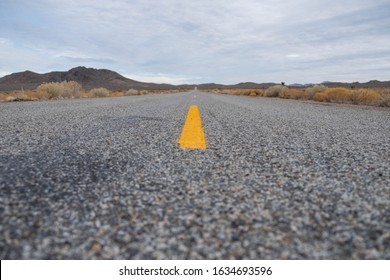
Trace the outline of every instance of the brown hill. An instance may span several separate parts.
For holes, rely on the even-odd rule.
[[[104,69],[98,69],[82,67],[77,67],[65,72],[59,72],[59,71],[42,74],[35,73],[30,71],[21,72],[8,75],[0,79],[0,91],[8,91],[24,89],[36,89],[41,83],[70,81],[75,81],[81,84],[84,89],[89,89],[103,87],[112,90],[144,89],[150,90],[161,89],[174,89],[175,86],[167,84],[144,83],[129,79],[122,76],[116,72]]]

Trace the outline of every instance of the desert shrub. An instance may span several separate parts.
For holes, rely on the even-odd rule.
[[[79,97],[81,93],[81,89],[82,89],[81,85],[74,81],[65,81],[60,83],[54,82],[41,84],[37,89],[38,94],[42,96],[46,96],[50,99],[66,98],[70,98]]]
[[[390,102],[388,95],[384,95],[379,92],[375,90],[369,89],[363,89],[353,90],[345,88],[339,88],[332,88],[325,91],[315,93],[313,97],[313,101],[326,102],[345,103],[349,103],[367,105],[373,105],[386,106],[387,102]]]
[[[109,91],[108,89],[100,87],[101,88],[95,88],[91,90],[90,89],[90,94],[95,97],[108,97],[110,92]]]
[[[319,92],[323,92],[327,90],[328,88],[326,86],[322,85],[316,85],[311,87],[310,87],[305,90],[305,92],[309,98],[313,98],[315,94]]]
[[[26,91],[16,91],[8,93],[0,93],[0,101],[4,101],[8,102],[15,101],[32,101],[44,99],[47,99],[47,95],[44,95],[39,93],[35,91],[28,90]]]
[[[225,94],[232,95],[236,95],[251,96],[255,96],[264,94],[262,89],[223,89],[225,90],[217,89],[212,89],[214,90],[209,90],[209,92]]]
[[[308,99],[308,96],[304,90],[300,89],[290,89],[282,91],[279,95],[280,98],[293,99]]]
[[[239,95],[245,96],[249,96],[251,94],[251,90],[249,89],[239,89],[241,90],[239,90],[234,91],[233,89],[233,94],[235,94],[235,93]]]
[[[335,87],[337,88],[332,88],[325,91],[328,97],[328,99],[330,102],[341,103],[347,103],[351,102],[351,90],[345,88],[339,87]]]
[[[80,97],[82,88],[82,86],[78,83],[74,81],[65,81],[61,83],[62,89],[61,97],[64,98],[69,98]]]
[[[261,96],[263,94],[263,90],[259,89],[245,89],[242,95],[253,96]]]
[[[286,90],[279,93],[278,96],[280,98],[287,99],[291,99],[292,97],[290,93],[291,93],[291,92],[290,88],[289,90]]]
[[[16,100],[16,94],[15,92],[9,93],[11,92],[2,92],[4,93],[0,93],[0,101],[5,102],[17,101]]]
[[[288,88],[286,86],[282,85],[276,85],[269,87],[265,92],[265,96],[270,97],[277,97],[284,94],[285,91],[288,91]]]
[[[390,107],[390,94],[388,94],[381,96],[380,99],[379,99],[377,104],[382,107]]]
[[[252,93],[256,93],[254,94],[258,96],[263,96],[264,92],[264,90],[260,89],[256,89],[252,90]]]
[[[328,96],[326,92],[318,92],[314,94],[313,99],[314,101],[323,102],[329,102],[329,100]]]
[[[378,102],[381,98],[381,95],[377,92],[373,90],[365,89],[358,89],[360,90],[352,91],[350,96],[352,103],[357,104],[373,105]]]
[[[383,95],[390,95],[390,88],[384,88],[380,90],[380,94]]]
[[[4,101],[8,101],[6,102],[13,101],[27,101],[32,100],[23,92],[25,91],[16,91],[9,93],[5,95],[5,97]]]
[[[257,90],[251,89],[253,90],[250,90],[249,96],[257,96],[258,95],[256,91]]]
[[[137,95],[139,94],[138,90],[133,89],[129,89],[126,93],[126,95],[130,96]]]
[[[231,95],[239,94],[238,93],[232,90],[223,90],[223,93]]]
[[[41,93],[41,94],[45,94],[51,99],[56,99],[60,97],[62,92],[62,88],[61,83],[58,83],[53,82],[49,83],[45,83],[38,86],[37,91]]]
[[[13,100],[18,101],[23,101],[32,100],[23,92],[25,91],[19,91],[14,93],[15,99]]]
[[[25,94],[30,98],[33,100],[42,100],[47,99],[49,98],[47,94],[43,92],[33,91],[26,91]]]
[[[351,102],[351,93],[349,89],[339,87],[337,88],[333,88],[325,90],[327,91],[319,92],[315,93],[313,100],[323,102],[345,103]]]

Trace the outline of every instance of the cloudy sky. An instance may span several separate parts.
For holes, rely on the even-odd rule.
[[[177,83],[201,83],[212,82],[230,84],[248,81],[259,82],[316,83],[324,81],[347,81],[390,80],[390,0],[211,0],[113,0],[107,1],[81,0],[0,0],[0,77],[10,73],[30,70],[40,73],[52,71],[64,71],[77,66],[84,66],[114,70],[127,77],[142,81]]]

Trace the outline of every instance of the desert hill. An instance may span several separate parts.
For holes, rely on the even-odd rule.
[[[112,90],[144,89],[150,90],[159,89],[174,89],[175,85],[147,83],[140,82],[126,78],[115,72],[110,70],[81,67],[77,67],[65,72],[56,71],[43,74],[40,74],[28,71],[10,74],[0,79],[0,91],[7,91],[25,89],[34,89],[43,83],[69,81],[75,81],[81,84],[84,89],[89,89],[103,87]]]

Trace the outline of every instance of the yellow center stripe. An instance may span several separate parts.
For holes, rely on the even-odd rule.
[[[178,141],[180,148],[197,149],[207,149],[206,142],[204,132],[202,126],[201,119],[199,111],[198,106],[190,106],[190,108],[180,137]]]

